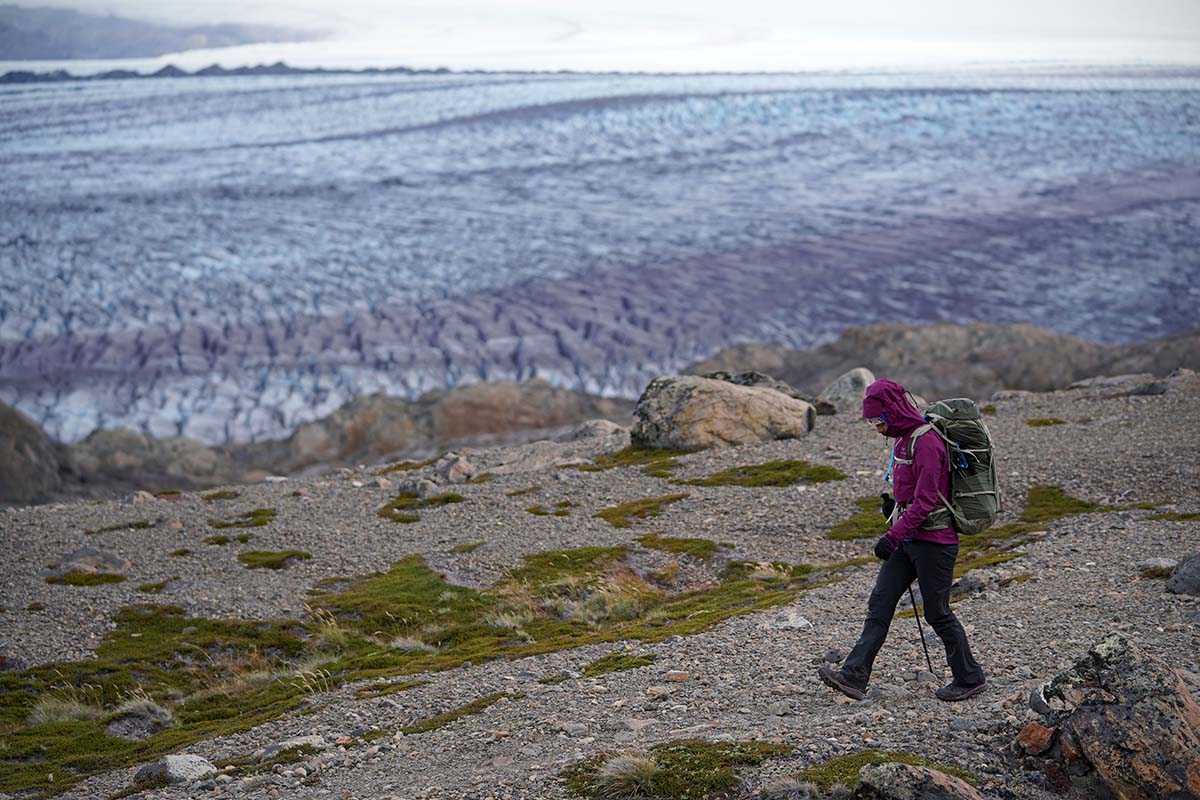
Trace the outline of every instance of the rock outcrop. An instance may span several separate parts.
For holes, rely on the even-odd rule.
[[[1200,553],[1196,553],[1185,558],[1175,566],[1167,582],[1166,589],[1173,593],[1200,596]]]
[[[133,781],[135,785],[148,784],[176,784],[187,783],[198,780],[216,771],[212,763],[200,756],[184,754],[164,756],[160,761],[143,767],[136,773]]]
[[[0,503],[29,504],[44,502],[52,498],[62,487],[64,475],[72,472],[73,468],[63,448],[50,440],[38,424],[19,411],[0,403]]]
[[[1040,693],[1049,717],[1048,725],[1025,728],[1017,743],[1026,754],[1039,754],[1051,786],[1061,791],[1074,790],[1082,796],[1128,800],[1183,800],[1200,797],[1200,708],[1177,672],[1158,659],[1142,654],[1128,639],[1113,633],[1096,645],[1070,669],[1059,674]]]
[[[690,376],[665,376],[653,380],[638,401],[631,433],[633,444],[654,449],[693,450],[716,446],[802,437],[811,430],[815,422],[815,411],[812,405],[771,388],[747,387],[720,380]]]
[[[860,416],[863,397],[868,386],[876,380],[875,375],[868,369],[857,367],[839,376],[817,396],[816,405],[818,413],[831,413]]]
[[[135,431],[119,429],[96,431],[85,440],[71,447],[72,456],[82,474],[102,477],[105,481],[122,483],[132,486],[154,486],[162,484],[161,488],[192,488],[209,486],[236,481],[242,470],[224,453],[209,447],[198,441],[184,437],[155,438]]]
[[[812,350],[798,351],[772,345],[739,345],[721,350],[715,356],[687,367],[685,373],[702,374],[715,371],[760,370],[803,391],[818,391],[850,367],[858,366],[897,381],[915,392],[934,397],[965,396],[984,399],[1000,389],[1051,390],[1091,376],[1144,372],[1162,376],[1180,367],[1200,369],[1200,329],[1132,345],[1107,346],[1028,325],[952,324],[921,325],[889,323],[847,329],[837,340]]]

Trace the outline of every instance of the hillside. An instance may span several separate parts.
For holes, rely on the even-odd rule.
[[[1012,743],[1027,722],[1043,719],[1026,705],[1029,694],[1114,630],[1183,676],[1182,691],[1200,697],[1200,597],[1164,591],[1164,581],[1139,574],[1139,563],[1156,556],[1177,560],[1197,551],[1200,380],[1182,371],[1146,395],[1144,378],[1095,380],[1079,388],[1046,393],[1002,392],[989,401],[1007,505],[1000,527],[961,546],[958,613],[990,678],[990,691],[962,704],[939,704],[930,691],[948,678],[936,639],[929,644],[938,675],[928,676],[912,619],[897,617],[865,701],[842,699],[817,681],[815,665],[846,651],[857,635],[876,569],[868,548],[881,530],[870,501],[883,488],[884,440],[854,420],[824,416],[805,438],[667,456],[612,455],[629,442],[613,425],[592,425],[561,441],[460,450],[441,462],[333,472],[198,492],[0,510],[5,546],[0,651],[5,669],[0,796],[34,786],[66,798],[110,797],[128,787],[138,767],[172,751],[207,758],[220,775],[145,791],[144,798],[559,798],[603,754],[656,752],[691,790],[701,785],[696,740],[744,744],[731,798],[763,797],[764,787],[788,776],[854,782],[833,760],[869,749],[923,759],[972,779],[983,797],[1048,799],[1047,779],[1034,759],[1017,756]],[[835,469],[841,478],[774,487],[686,483],[730,468],[792,459]],[[111,564],[112,582],[52,577],[81,546],[99,549]],[[842,538],[828,535],[862,508],[862,524]],[[35,710],[49,720],[71,713],[76,721],[28,725]]]

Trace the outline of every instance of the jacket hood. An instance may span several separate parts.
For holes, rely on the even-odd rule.
[[[880,379],[871,384],[867,389],[863,400],[863,418],[885,417],[887,423],[889,436],[897,437],[905,435],[926,422],[924,418],[908,399],[902,386],[888,379]]]

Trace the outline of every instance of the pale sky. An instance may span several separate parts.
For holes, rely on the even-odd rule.
[[[211,50],[188,56],[201,65],[216,61],[230,65],[278,57],[298,66],[443,66],[465,68],[708,70],[781,70],[1024,60],[1096,63],[1200,63],[1200,0],[847,0],[843,2],[800,0],[455,0],[445,3],[406,4],[381,0],[108,0],[17,0],[22,5],[58,6],[171,23],[258,22],[329,31],[334,36],[327,42]]]

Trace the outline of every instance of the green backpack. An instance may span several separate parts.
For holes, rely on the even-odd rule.
[[[991,436],[975,401],[964,397],[937,401],[925,409],[924,416],[929,423],[914,430],[909,443],[909,459],[917,437],[931,431],[944,440],[950,465],[950,499],[937,494],[944,505],[933,510],[920,528],[930,530],[951,527],[963,535],[978,534],[993,525],[1001,509],[1001,496]]]

